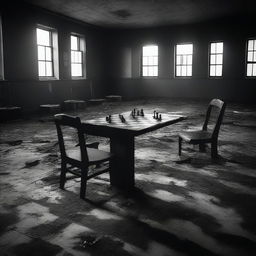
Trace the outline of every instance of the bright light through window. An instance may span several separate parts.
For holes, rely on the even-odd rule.
[[[51,32],[52,31],[39,28],[37,28],[37,39],[38,59],[38,71],[39,77],[52,77],[53,75],[53,65],[52,46],[52,41]]]
[[[81,37],[73,35],[71,35],[71,76],[74,77],[82,77],[83,75],[83,54],[82,47],[81,43],[82,41]]]
[[[255,77],[256,75],[256,41],[255,39],[253,40],[248,40],[247,45],[247,71],[246,73],[248,77]]]
[[[142,50],[142,76],[147,77],[153,77],[158,76],[158,46],[154,45],[147,45],[149,46],[144,46]]]
[[[215,43],[211,43],[210,46],[210,76],[213,77],[218,77],[222,76],[223,62],[223,42],[217,42]]]
[[[193,49],[193,44],[178,44],[180,45],[176,45],[176,75],[177,77],[182,76],[180,77],[192,76],[192,67]]]

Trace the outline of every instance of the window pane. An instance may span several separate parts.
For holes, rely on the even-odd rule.
[[[148,57],[149,62],[148,63],[149,65],[153,65],[154,61],[154,57]]]
[[[148,46],[143,46],[143,56],[157,56],[158,54],[158,46],[154,45],[150,45]]]
[[[143,76],[148,76],[148,71],[147,73],[148,69],[147,67],[143,67]]]
[[[158,76],[158,67],[154,67],[153,70],[154,68],[153,74],[154,72],[154,76]]]
[[[222,65],[217,65],[216,68],[216,76],[222,76]]]
[[[181,76],[181,66],[176,66],[176,76]]]
[[[222,54],[217,54],[216,57],[216,64],[222,64]]]
[[[255,40],[249,40],[248,43],[248,50],[251,51],[253,50],[253,41]]]
[[[37,28],[37,44],[48,46],[50,46],[50,33],[51,33],[50,31]]]
[[[148,65],[148,57],[143,57],[143,65]]]
[[[253,70],[252,75],[255,76],[256,76],[256,64],[253,64]]]
[[[71,67],[71,72],[72,76],[82,76],[82,65],[80,64],[72,64]]]
[[[46,62],[46,76],[52,76],[53,75],[52,72],[52,62]]]
[[[38,46],[38,60],[45,60],[45,47],[42,46]]]
[[[223,53],[223,43],[221,42],[219,43],[217,43],[217,51],[215,52],[219,53]]]
[[[213,54],[214,53],[216,53],[216,43],[211,43],[211,48],[210,52]]]
[[[176,64],[179,64],[177,65],[182,64],[181,59],[182,56],[181,55],[177,55],[176,60]]]
[[[45,76],[46,75],[45,62],[41,61],[39,61],[38,64],[38,68],[39,76]]]
[[[47,47],[46,50],[46,60],[51,61],[52,59],[52,53],[51,48]]]
[[[187,76],[192,76],[192,66],[190,65],[188,66],[187,67]]]
[[[216,68],[216,66],[215,65],[211,65],[210,68],[210,76],[215,76]]]
[[[158,65],[158,57],[154,57],[154,63],[152,64],[157,65]]]
[[[256,51],[254,51],[253,54],[253,61],[256,62]]]
[[[75,62],[80,63],[82,63],[82,53],[80,52],[75,52]]]
[[[181,66],[181,74],[182,76],[186,76],[186,70],[187,72],[186,66]]]
[[[187,58],[187,64],[192,65],[192,55],[189,55]]]
[[[247,76],[252,76],[252,68],[253,68],[252,64],[247,64]]]
[[[191,44],[179,44],[181,45],[177,45],[176,48],[176,53],[179,54],[192,54],[193,52],[193,45]]]
[[[248,52],[247,61],[253,61],[253,52]]]
[[[154,71],[153,67],[148,67],[148,75],[150,76],[154,76]]]
[[[78,37],[76,36],[71,36],[71,50],[79,50],[78,45]]]
[[[210,58],[210,64],[216,64],[216,55],[211,55]]]

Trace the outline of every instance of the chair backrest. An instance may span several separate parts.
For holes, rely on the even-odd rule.
[[[211,114],[213,108],[217,108],[218,109],[218,113],[216,118],[216,122],[214,126],[212,136],[213,138],[217,138],[219,133],[220,128],[223,118],[226,106],[226,103],[219,99],[212,99],[210,103],[207,110],[206,115],[205,121],[203,126],[203,130],[207,130],[208,123],[210,118]]]
[[[81,121],[79,117],[76,117],[64,114],[56,114],[54,117],[56,127],[57,131],[59,145],[62,159],[66,157],[67,156],[66,151],[64,138],[63,133],[63,127],[71,127],[75,129],[77,133],[78,137],[79,146],[81,151],[81,161],[84,163],[88,162],[88,158],[85,141],[84,134],[81,127]]]

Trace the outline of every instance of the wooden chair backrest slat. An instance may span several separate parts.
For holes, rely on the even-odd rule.
[[[81,121],[79,117],[74,117],[69,115],[61,114],[56,114],[54,117],[58,138],[61,155],[63,159],[67,157],[62,127],[65,126],[74,128],[77,132],[80,150],[81,152],[81,160],[84,164],[88,164],[88,158],[85,141],[84,134],[81,128]]]
[[[219,99],[212,99],[210,103],[207,110],[206,115],[205,121],[203,126],[203,130],[207,130],[207,128],[212,111],[213,108],[217,108],[218,109],[218,113],[215,125],[214,126],[213,132],[212,135],[213,138],[217,138],[219,133],[220,128],[223,118],[226,106],[226,103]]]

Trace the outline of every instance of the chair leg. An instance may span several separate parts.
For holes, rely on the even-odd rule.
[[[66,180],[66,163],[64,162],[61,163],[61,167],[60,182],[60,188],[63,189],[64,189],[64,187]]]
[[[178,153],[180,157],[181,155],[182,143],[182,139],[183,138],[179,137],[179,146]]]
[[[81,179],[80,194],[80,198],[83,199],[85,198],[86,192],[87,178],[88,168],[81,168]]]
[[[217,158],[218,154],[217,143],[217,141],[213,141],[211,144],[211,157],[213,158]]]

